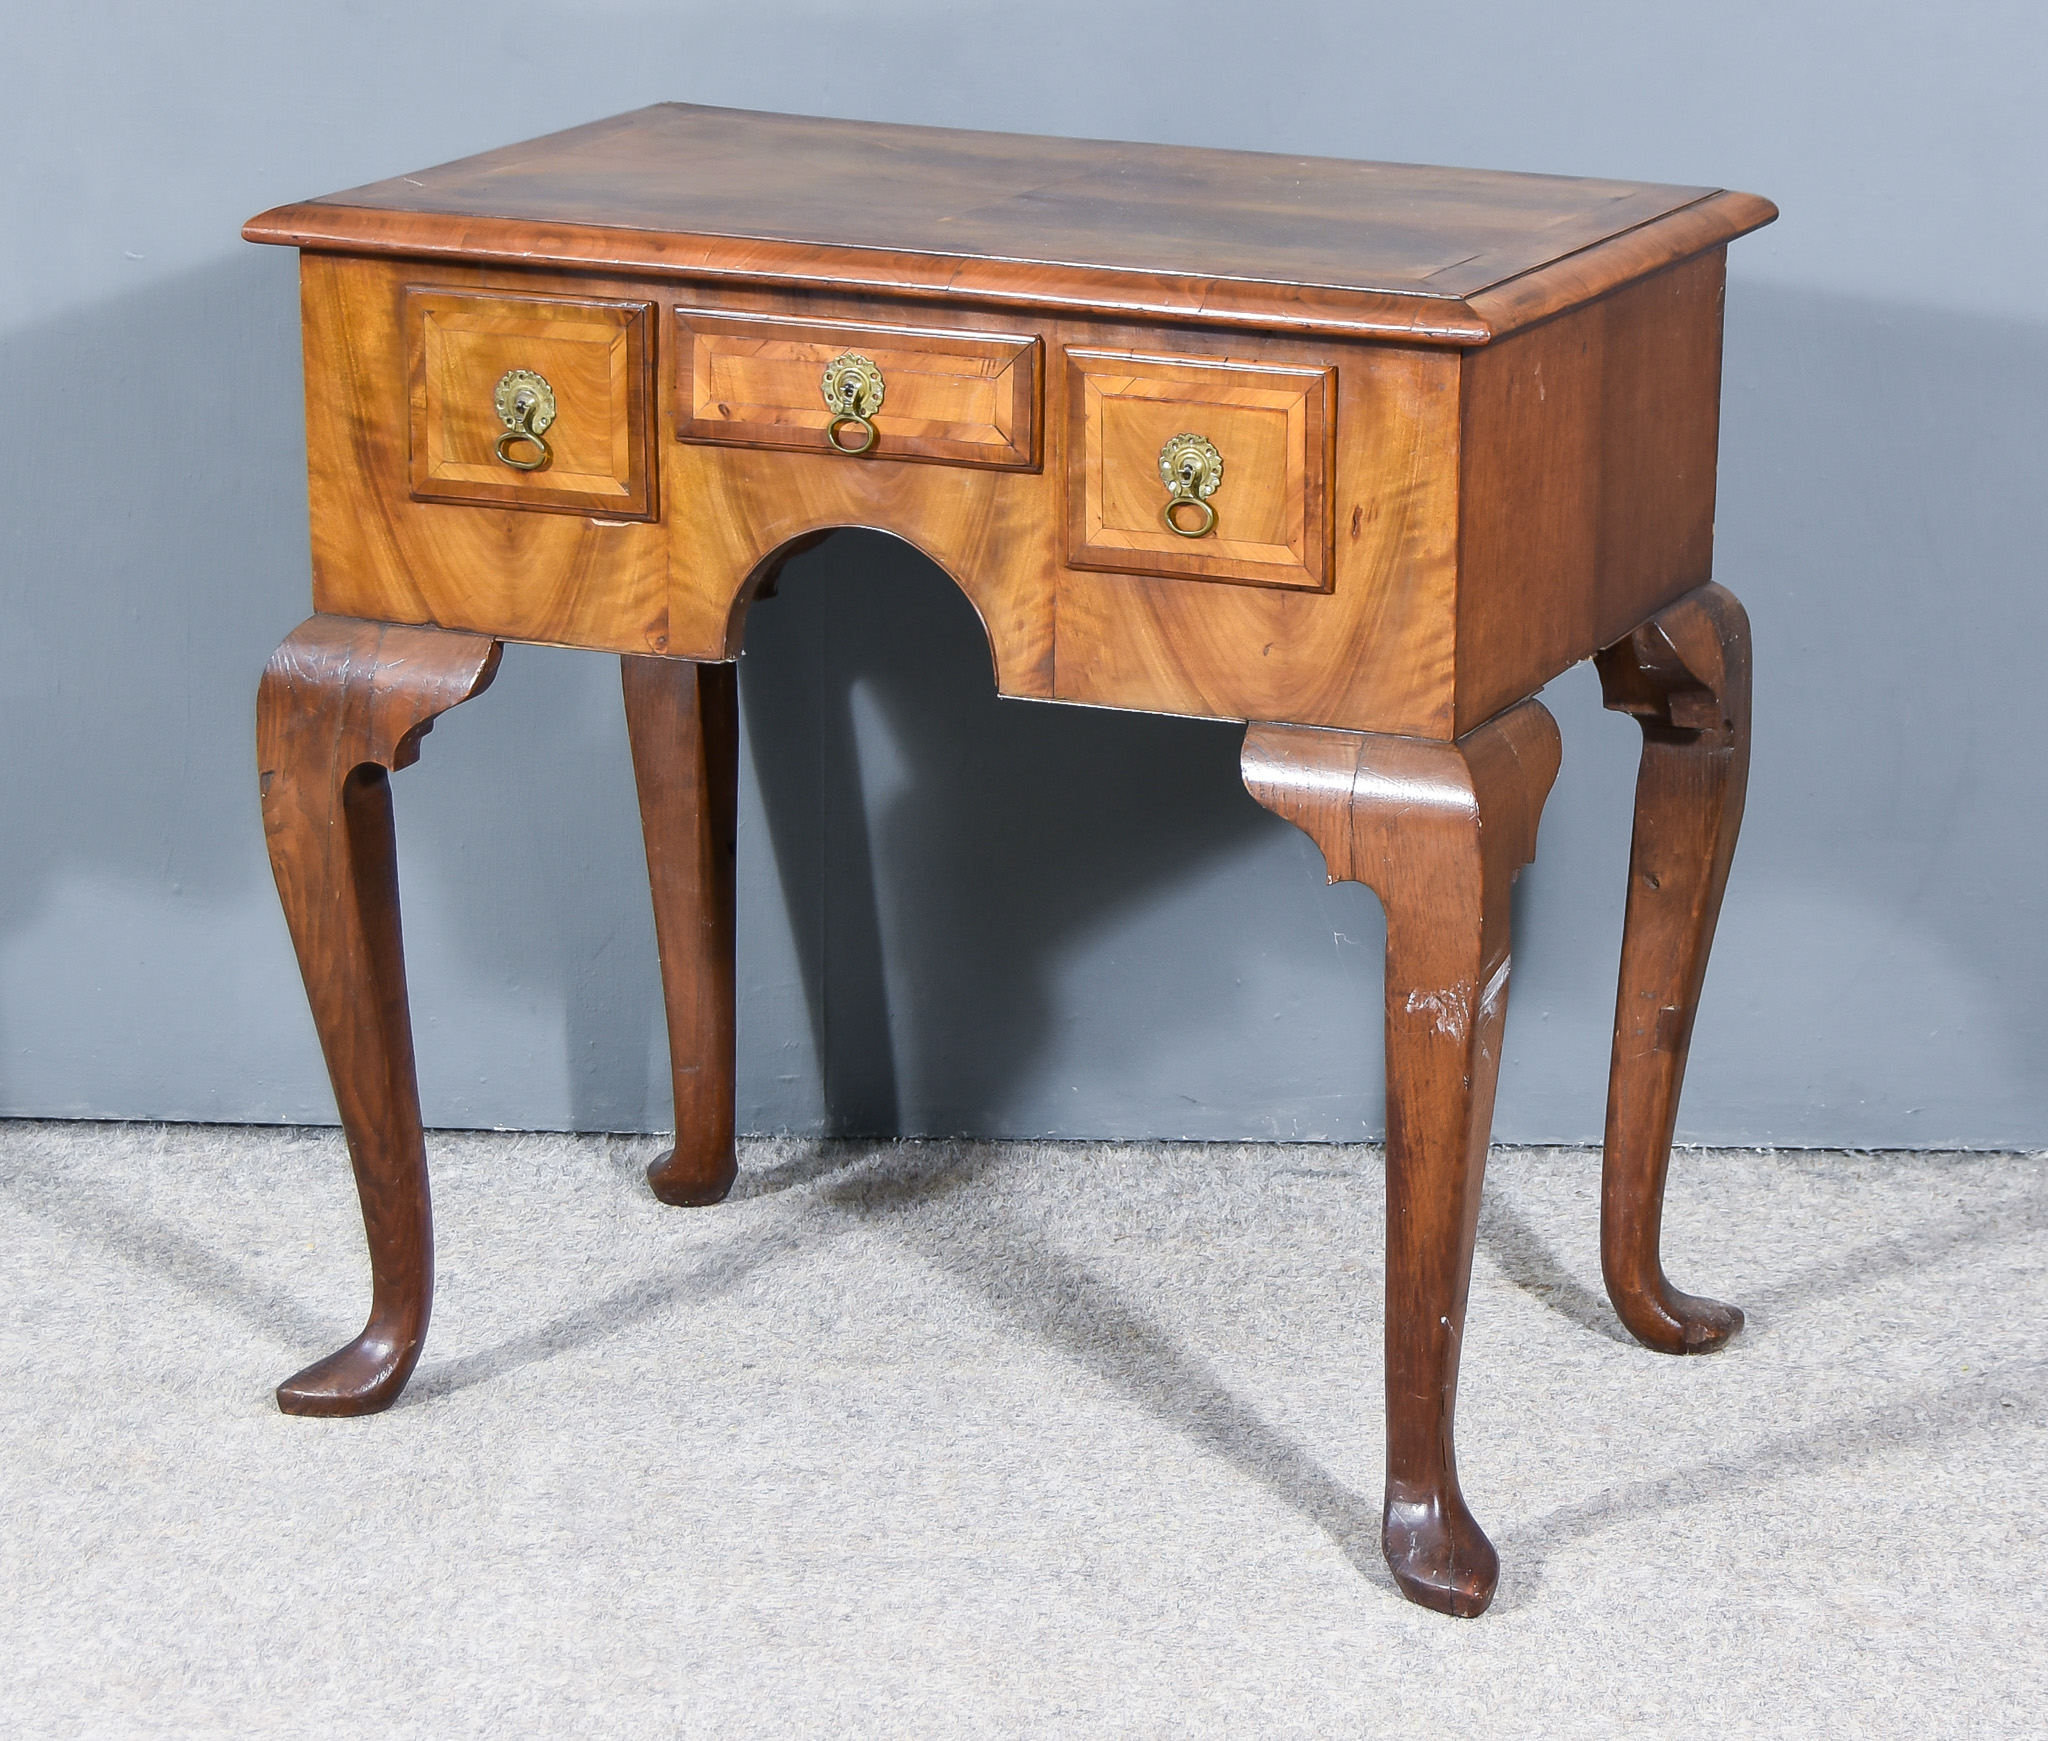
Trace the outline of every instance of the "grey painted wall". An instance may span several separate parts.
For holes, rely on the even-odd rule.
[[[8,743],[0,850],[0,1111],[118,1117],[322,1120],[333,1110],[259,842],[249,716],[260,663],[307,607],[293,260],[236,240],[251,212],[665,97],[926,122],[1735,185],[1776,197],[1785,219],[1732,251],[1718,572],[1749,604],[1758,634],[1757,759],[1747,827],[1695,1047],[1684,1132],[1721,1142],[2048,1145],[2042,647],[2048,612],[2048,226],[2042,225],[2048,15],[2032,4],[1502,4],[941,4],[400,3],[27,6],[5,9],[5,272],[0,274],[0,689]],[[742,1121],[758,1129],[1356,1138],[1380,1129],[1378,906],[1360,887],[1324,888],[1318,853],[1242,794],[1232,727],[996,701],[973,613],[944,577],[888,539],[844,534],[803,560],[749,624],[742,866]],[[513,648],[491,695],[447,718],[398,788],[409,956],[428,1118],[439,1124],[658,1128],[668,1116],[657,980],[614,665],[596,656]],[[1527,1141],[1598,1137],[1636,741],[1582,667],[1551,687],[1567,761],[1517,902],[1517,970],[1497,1131]]]

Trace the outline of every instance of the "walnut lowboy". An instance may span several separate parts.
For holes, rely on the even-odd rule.
[[[1003,694],[1246,721],[1245,785],[1320,845],[1331,876],[1369,882],[1387,908],[1388,1228],[1386,1556],[1405,1595],[1450,1614],[1477,1615],[1495,1590],[1498,1558],[1461,1497],[1451,1437],[1458,1359],[1508,987],[1510,882],[1531,857],[1560,742],[1535,693],[1562,669],[1596,654],[1608,702],[1644,728],[1607,1127],[1602,1244],[1610,1296],[1638,1339],[1668,1353],[1714,1349],[1742,1325],[1738,1310],[1673,1290],[1658,1257],[1662,1190],[1691,1026],[1742,807],[1748,748],[1748,631],[1740,605],[1710,580],[1725,244],[1776,215],[1765,200],[1723,191],[904,128],[665,105],[253,219],[248,237],[301,249],[315,614],[277,650],[258,690],[259,761],[269,849],[348,1137],[373,1261],[372,1312],[361,1336],[279,1387],[286,1411],[356,1415],[388,1406],[417,1362],[431,1305],[433,1235],[401,949],[388,773],[410,763],[435,716],[486,688],[508,638],[620,653],[670,1024],[678,1139],[649,1175],[667,1202],[716,1204],[733,1183],[735,658],[749,607],[788,552],[841,525],[888,529],[938,561],[979,610]]]

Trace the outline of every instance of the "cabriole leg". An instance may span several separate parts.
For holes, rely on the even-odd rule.
[[[262,808],[269,854],[351,1155],[372,1263],[372,1304],[366,1327],[352,1342],[285,1381],[276,1391],[280,1409],[300,1415],[350,1415],[376,1412],[396,1400],[419,1357],[430,1313],[433,1275],[431,1211],[402,952],[389,773],[416,761],[420,742],[435,717],[489,686],[502,649],[489,637],[320,615],[303,622],[274,653],[258,686],[257,731]]]
[[[1637,717],[1644,739],[1638,779],[1603,1162],[1602,1259],[1609,1296],[1628,1331],[1651,1348],[1674,1354],[1717,1349],[1742,1327],[1739,1308],[1676,1291],[1665,1276],[1660,1255],[1661,1219],[1672,1137],[1697,1005],[1744,805],[1749,758],[1751,666],[1747,614],[1732,594],[1712,583],[1688,595],[1597,656],[1606,706]]]
[[[1248,730],[1243,755],[1245,781],[1254,798],[1309,832],[1324,852],[1331,880],[1362,880],[1378,891],[1387,915],[1387,1243],[1386,1386],[1388,1441],[1382,1547],[1399,1586],[1410,1601],[1467,1617],[1484,1611],[1498,1582],[1498,1555],[1464,1503],[1457,1474],[1453,1430],[1460,1349],[1507,997],[1511,882],[1533,855],[1540,812],[1559,764],[1559,737],[1549,713],[1530,700],[1452,743],[1260,724]]]
[[[623,689],[649,869],[670,1045],[676,1124],[676,1145],[647,1169],[654,1194],[672,1205],[707,1205],[723,1200],[735,1180],[735,847],[738,759],[736,667],[628,655],[621,660]]]

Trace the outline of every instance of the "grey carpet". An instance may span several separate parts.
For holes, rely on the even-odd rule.
[[[399,1407],[363,1422],[282,1418],[269,1386],[358,1327],[367,1275],[343,1153],[333,1133],[21,1124],[0,1127],[0,1239],[9,1279],[0,1344],[0,1731],[10,1736],[232,1735],[521,1736],[2013,1736],[2047,1731],[2048,1163],[2027,1157],[1684,1153],[1675,1168],[1667,1247],[1678,1280],[1743,1304],[1751,1325],[1721,1356],[1669,1360],[1624,1340],[1598,1288],[1596,1155],[1496,1150],[1476,1270],[1459,1422],[1465,1485],[1505,1564],[1494,1610],[1464,1624],[1401,1603],[1378,1557],[1382,1181],[1375,1150],[1310,1147],[748,1144],[736,1200],[715,1210],[666,1210],[639,1183],[648,1141],[466,1134],[433,1139],[442,1274],[428,1354]]]

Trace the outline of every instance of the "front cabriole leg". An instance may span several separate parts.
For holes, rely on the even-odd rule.
[[[1603,1162],[1602,1259],[1609,1296],[1628,1331],[1652,1349],[1673,1353],[1710,1352],[1743,1327],[1743,1313],[1734,1306],[1676,1291],[1663,1272],[1660,1250],[1661,1219],[1672,1137],[1696,1010],[1744,806],[1749,758],[1751,667],[1748,621],[1737,598],[1711,583],[1687,595],[1596,657],[1607,707],[1637,717],[1644,738],[1638,779]]]
[[[1498,1555],[1464,1503],[1456,1468],[1453,1428],[1460,1350],[1507,998],[1511,883],[1533,854],[1540,812],[1559,765],[1559,734],[1547,710],[1527,700],[1453,743],[1262,724],[1249,728],[1243,751],[1244,778],[1255,799],[1307,831],[1323,850],[1331,879],[1364,881],[1380,895],[1388,923],[1386,976],[1388,1252],[1386,1335],[1387,1468],[1382,1545],[1398,1585],[1410,1601],[1467,1618],[1486,1609],[1498,1581]]]
[[[355,1174],[372,1264],[372,1304],[366,1327],[352,1342],[285,1381],[276,1393],[282,1411],[308,1415],[355,1415],[380,1411],[397,1399],[420,1355],[431,1307],[433,1268],[431,1211],[402,952],[389,773],[416,761],[420,741],[436,716],[488,687],[502,651],[491,637],[316,614],[291,633],[271,658],[258,687],[257,734],[263,817],[272,866],[332,1083]]]

